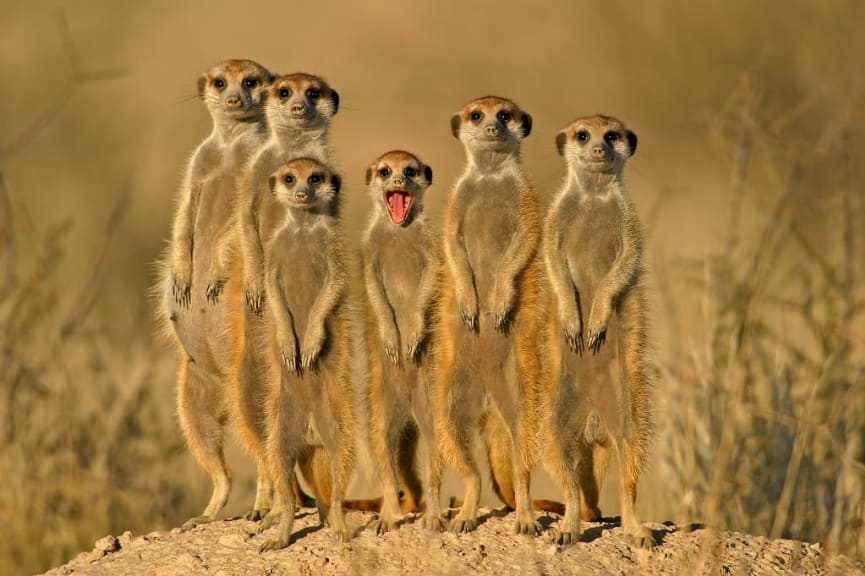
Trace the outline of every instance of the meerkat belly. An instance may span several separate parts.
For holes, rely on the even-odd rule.
[[[489,301],[495,288],[496,276],[500,270],[503,258],[517,229],[518,207],[515,186],[507,182],[484,187],[482,183],[475,183],[466,193],[472,200],[467,207],[462,224],[465,245],[469,261],[473,272],[480,314],[490,314]]]
[[[212,176],[204,183],[200,205],[193,228],[193,273],[189,309],[178,310],[175,327],[187,353],[201,369],[214,374],[223,374],[227,369],[231,354],[228,330],[229,296],[233,291],[227,286],[222,297],[215,306],[206,300],[206,292],[214,250],[222,232],[231,219],[233,204],[233,176],[226,167],[219,173]]]
[[[310,311],[319,295],[326,286],[328,264],[323,248],[323,239],[315,239],[300,235],[285,238],[279,251],[280,290],[292,317],[296,336],[301,342],[307,330]]]
[[[563,248],[567,251],[570,271],[579,296],[580,312],[583,324],[583,338],[587,336],[593,302],[601,283],[613,266],[621,244],[617,227],[611,223],[617,222],[618,210],[614,203],[602,203],[579,213],[572,223]],[[586,352],[581,355],[576,354],[564,347],[563,376],[576,392],[587,414],[595,410],[611,433],[621,429],[622,421],[621,407],[625,390],[619,350],[619,328],[615,311],[607,324],[606,342],[597,353]]]
[[[424,256],[421,248],[415,245],[410,241],[402,241],[395,239],[383,247],[381,254],[382,263],[381,272],[383,284],[387,298],[391,305],[399,332],[405,345],[413,328],[412,324],[420,311],[419,290],[424,268]]]

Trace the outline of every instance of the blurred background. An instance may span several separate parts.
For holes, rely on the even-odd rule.
[[[0,392],[0,573],[31,573],[61,563],[105,534],[172,528],[204,508],[211,485],[185,449],[174,409],[176,361],[172,349],[156,338],[147,291],[166,241],[183,164],[211,126],[196,92],[196,78],[216,61],[233,57],[253,58],[276,72],[305,71],[321,75],[341,93],[341,108],[332,125],[331,142],[345,185],[347,231],[357,241],[370,206],[362,180],[366,164],[390,148],[414,150],[436,173],[426,210],[439,222],[447,190],[462,168],[463,150],[450,134],[449,119],[468,99],[492,93],[512,98],[534,116],[534,130],[523,146],[524,164],[546,204],[565,175],[554,145],[555,134],[577,116],[596,113],[618,116],[638,134],[640,146],[625,175],[645,229],[660,377],[656,393],[658,432],[650,465],[642,480],[638,508],[642,520],[696,522],[772,536],[822,542],[832,550],[860,556],[865,550],[865,418],[865,325],[865,200],[863,196],[863,79],[865,5],[854,0],[606,2],[559,0],[544,2],[224,2],[3,0],[0,11]],[[254,494],[254,465],[233,443],[229,455],[236,482],[226,515],[245,512]],[[605,515],[618,515],[615,469],[603,501]],[[560,496],[541,470],[534,489],[537,496]],[[445,497],[462,494],[459,482],[449,473]],[[353,493],[364,494],[369,474],[360,470]],[[484,504],[496,503],[485,487]]]

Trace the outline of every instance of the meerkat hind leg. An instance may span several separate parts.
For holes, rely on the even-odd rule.
[[[634,546],[642,548],[650,548],[657,545],[651,531],[640,523],[636,516],[635,509],[637,490],[637,482],[639,472],[636,459],[636,455],[628,440],[621,438],[615,438],[614,443],[618,458],[620,471],[621,489],[622,526],[626,536]]]
[[[380,479],[382,486],[382,505],[377,518],[370,526],[379,535],[395,528],[403,516],[401,512],[398,492],[399,488],[397,453],[400,449],[400,436],[405,425],[404,418],[400,418],[398,414],[391,414],[389,419],[381,415],[373,425],[371,441]]]
[[[212,381],[191,362],[184,362],[180,368],[179,379],[179,408],[180,424],[194,458],[210,477],[213,485],[212,495],[202,515],[191,518],[182,524],[181,531],[187,531],[199,525],[214,521],[218,513],[226,504],[231,486],[231,479],[225,462],[223,448],[225,416],[222,404],[211,393]]]
[[[423,497],[422,483],[417,472],[417,451],[419,440],[419,431],[417,425],[410,419],[403,428],[399,436],[397,456],[397,468],[400,484],[404,488],[401,508],[403,513],[414,513],[418,511],[421,505]]]

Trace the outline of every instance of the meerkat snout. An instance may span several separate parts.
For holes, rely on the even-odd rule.
[[[306,115],[306,106],[301,103],[296,103],[291,106],[290,110],[292,115],[296,117],[300,117]]]

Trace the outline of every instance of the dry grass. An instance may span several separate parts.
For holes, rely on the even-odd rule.
[[[363,3],[350,8],[328,0],[315,5],[333,21],[288,32],[299,7],[269,1],[257,4],[269,17],[238,29],[234,3],[116,3],[88,0],[60,10],[60,3],[12,3],[0,21],[0,71],[10,89],[0,92],[0,374],[0,572],[29,573],[57,564],[105,533],[170,527],[200,510],[209,484],[184,449],[174,410],[174,357],[153,339],[146,290],[168,226],[182,163],[207,130],[207,117],[194,96],[195,74],[226,56],[252,57],[283,72],[299,68],[323,74],[341,93],[343,106],[334,123],[333,144],[346,185],[349,236],[357,239],[368,208],[361,177],[368,161],[390,147],[415,150],[436,172],[427,210],[439,217],[446,188],[459,171],[463,156],[448,132],[448,117],[466,101],[485,92],[512,96],[535,116],[535,130],[523,148],[526,165],[544,199],[549,199],[563,171],[552,144],[555,132],[576,116],[603,111],[623,118],[640,135],[640,149],[627,170],[628,183],[650,232],[648,249],[657,302],[655,313],[663,376],[658,391],[660,429],[653,463],[642,486],[642,517],[696,521],[762,534],[823,541],[834,550],[863,556],[865,449],[863,445],[865,257],[862,84],[856,84],[865,51],[857,26],[865,16],[863,4],[850,0],[771,2],[552,2],[531,7],[521,3]],[[237,499],[247,498],[251,473],[249,459],[236,458]]]

